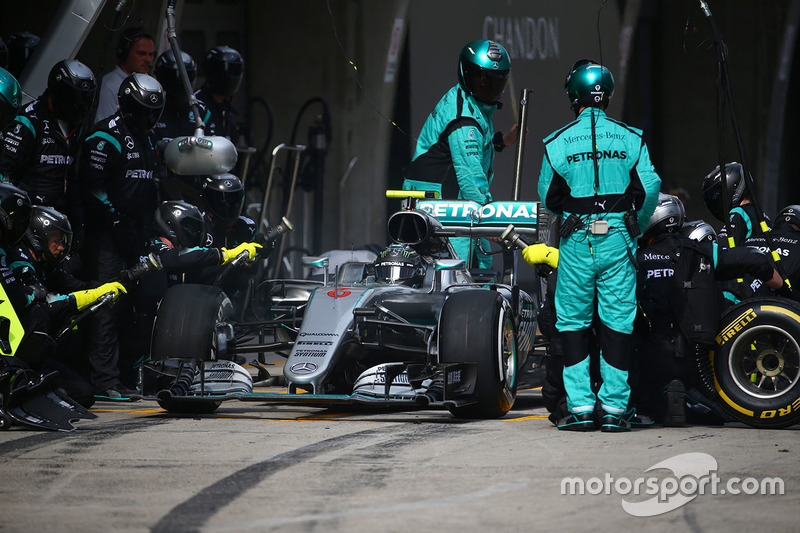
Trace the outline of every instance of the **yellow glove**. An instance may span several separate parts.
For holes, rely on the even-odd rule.
[[[115,299],[118,297],[120,292],[127,293],[125,288],[120,282],[110,282],[93,289],[74,292],[72,294],[75,298],[78,310],[80,311],[93,304],[101,297],[108,293],[113,293]]]
[[[559,252],[557,248],[547,246],[543,243],[538,243],[529,246],[524,249],[522,253],[526,262],[532,265],[544,263],[553,268],[557,268],[558,264]]]
[[[223,256],[223,266],[233,260],[243,252],[247,251],[249,260],[255,259],[258,249],[262,249],[262,245],[252,242],[247,242],[239,245],[232,249],[221,248]]]

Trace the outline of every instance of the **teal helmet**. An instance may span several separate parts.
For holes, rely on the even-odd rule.
[[[573,110],[577,113],[581,107],[599,107],[605,109],[613,96],[615,84],[613,76],[607,68],[590,59],[580,59],[574,63],[565,80],[565,88]]]
[[[495,104],[505,89],[511,69],[511,62],[508,53],[502,45],[490,40],[477,40],[469,43],[462,49],[459,59],[458,76],[459,84],[466,93],[487,104]]]
[[[0,68],[0,129],[3,129],[14,119],[22,105],[22,91],[19,83],[14,76],[4,69]]]

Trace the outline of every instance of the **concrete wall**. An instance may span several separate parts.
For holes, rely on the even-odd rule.
[[[248,3],[247,22],[249,41],[250,95],[264,98],[273,108],[275,123],[272,146],[289,141],[298,111],[308,99],[322,97],[329,103],[332,122],[332,132],[325,174],[322,214],[322,248],[350,247],[372,242],[385,243],[386,204],[384,192],[395,83],[384,81],[387,60],[395,19],[404,18],[407,2],[399,0],[372,2],[349,0],[332,0],[329,5],[322,0],[298,0],[290,3],[253,1]],[[301,120],[296,141],[305,145],[307,126],[321,110],[321,106],[313,104]],[[342,188],[345,210],[341,212],[339,189],[349,163],[354,157],[358,158]],[[292,211],[300,214],[302,206]]]
[[[609,111],[614,116],[644,129],[653,159],[667,189],[682,186],[692,195],[689,216],[709,218],[699,196],[702,179],[717,163],[716,58],[708,22],[696,3],[652,0],[619,2],[531,0],[297,0],[290,2],[251,0],[179,0],[179,31],[205,31],[207,45],[218,44],[220,31],[242,32],[248,80],[236,104],[253,125],[252,145],[262,148],[268,123],[265,108],[251,99],[260,99],[272,106],[274,126],[267,149],[289,141],[299,109],[312,98],[323,98],[330,107],[332,128],[321,205],[311,205],[311,194],[300,191],[293,211],[299,224],[321,214],[319,250],[385,242],[386,211],[395,207],[382,196],[387,185],[398,186],[422,121],[443,91],[455,81],[455,56],[465,40],[484,37],[504,39],[487,20],[558,20],[558,53],[540,58],[514,58],[516,93],[524,86],[534,89],[524,170],[523,199],[533,199],[541,154],[537,145],[542,135],[570,118],[562,88],[564,73],[576,56],[602,57],[618,77],[618,94]],[[772,97],[779,71],[790,100],[796,71],[800,71],[792,39],[784,44],[789,8],[798,0],[716,0],[708,2],[725,43],[736,114],[744,148],[757,182],[767,170],[766,153],[773,151],[771,173],[779,178],[775,203],[798,203],[799,189],[792,159],[791,129],[768,141],[777,117],[791,125],[795,110]],[[46,0],[17,6],[0,21],[0,37],[23,29],[43,34],[59,2]],[[114,65],[105,26],[96,26],[77,56],[100,74]],[[155,34],[161,32],[164,0],[138,0],[127,25],[143,24]],[[728,109],[724,119],[724,160],[740,159]],[[498,160],[497,192],[506,197],[513,154],[503,153]],[[306,132],[322,106],[310,105],[298,124],[296,142],[306,144]],[[410,38],[408,47],[395,48],[395,76],[386,79],[390,48],[404,31]],[[516,117],[509,105],[497,115],[498,128],[505,129]],[[294,236],[294,245],[307,246],[316,240],[307,230]],[[697,34],[683,42],[687,15],[691,15]],[[107,3],[99,19],[106,24],[116,3]],[[624,17],[637,12],[635,31],[625,26]],[[275,204],[270,215],[274,224],[282,208]],[[341,184],[350,161],[355,161],[345,183]],[[601,4],[599,38],[595,27]],[[187,40],[187,50],[198,53]],[[279,188],[273,198],[284,195]]]

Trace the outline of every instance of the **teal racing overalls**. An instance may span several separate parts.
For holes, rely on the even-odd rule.
[[[415,153],[402,190],[430,190],[439,192],[442,198],[454,198],[475,201],[482,205],[492,200],[489,188],[493,178],[494,136],[492,117],[499,105],[485,104],[466,94],[459,84],[446,93],[426,120],[417,141]],[[491,268],[492,257],[484,254],[476,246],[477,239],[457,237],[449,239],[459,258],[469,258],[470,246],[478,253],[478,268]],[[489,251],[489,242],[482,238],[482,247]]]
[[[545,150],[538,187],[541,202],[551,212],[562,215],[565,224],[572,213],[579,218],[576,230],[560,239],[559,271],[555,297],[558,331],[562,333],[564,354],[564,383],[569,411],[576,414],[592,412],[598,399],[604,412],[615,415],[625,413],[630,395],[628,373],[633,322],[636,315],[636,271],[634,261],[636,241],[625,227],[624,218],[629,211],[637,214],[639,231],[643,233],[656,206],[661,181],[654,169],[641,131],[607,117],[602,109],[590,107],[584,109],[575,120],[544,139]],[[601,356],[600,367],[603,382],[596,397],[591,388],[589,350],[592,339],[590,328],[596,306],[600,321]],[[607,234],[598,227],[603,221],[608,223]],[[593,228],[593,221],[602,221]]]

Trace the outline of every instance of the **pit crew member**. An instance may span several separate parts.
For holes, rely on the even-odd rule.
[[[458,67],[458,83],[443,96],[425,122],[418,138],[414,155],[403,184],[403,190],[428,190],[440,192],[442,198],[454,198],[474,201],[482,205],[492,201],[490,186],[494,177],[493,170],[494,154],[515,143],[518,137],[516,124],[505,134],[494,131],[493,115],[501,106],[499,99],[505,90],[511,70],[510,56],[503,46],[491,40],[476,40],[465,45],[460,53]],[[477,245],[479,241],[464,236],[449,239],[459,257],[467,260],[468,265],[486,269],[492,266],[491,256],[483,253]],[[481,239],[481,248],[489,250],[488,240]],[[470,251],[477,255],[477,265],[471,261]]]
[[[538,191],[544,207],[564,218],[559,249],[559,282],[556,289],[557,328],[562,338],[564,357],[563,377],[570,414],[559,421],[558,429],[584,431],[596,428],[593,412],[599,400],[601,429],[608,432],[627,431],[631,426],[625,418],[630,392],[628,373],[633,322],[636,314],[635,242],[654,210],[661,181],[654,169],[641,131],[607,116],[605,110],[614,91],[614,80],[611,71],[591,60],[583,59],[574,63],[565,80],[566,92],[577,118],[544,139],[545,153],[539,178]],[[591,335],[590,327],[594,316],[595,299],[600,322],[601,356],[600,366],[603,382],[597,395],[592,391],[589,368]]]

